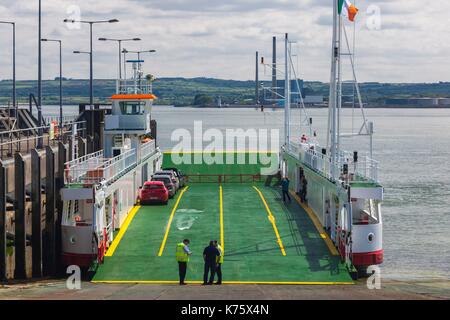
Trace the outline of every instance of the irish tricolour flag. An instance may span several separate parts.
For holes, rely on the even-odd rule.
[[[343,14],[342,13],[347,16],[348,16],[349,20],[353,22],[357,13],[358,13],[358,9],[348,0],[338,0],[338,10],[339,14]]]

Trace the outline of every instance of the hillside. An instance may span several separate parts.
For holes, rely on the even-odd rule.
[[[246,81],[226,80],[207,78],[159,78],[154,84],[154,92],[158,97],[157,104],[170,105],[192,105],[197,94],[206,97],[208,101],[213,101],[219,96],[224,104],[251,104],[254,97],[254,81]],[[363,100],[371,104],[381,105],[388,98],[442,97],[450,97],[450,82],[409,84],[395,83],[373,83],[362,83],[360,87]],[[89,80],[70,79],[63,82],[64,98],[64,104],[75,104],[88,101]],[[94,80],[94,94],[96,102],[106,103],[115,90],[115,80]],[[43,81],[43,104],[59,104],[59,80]],[[29,93],[37,93],[37,81],[17,81],[17,94],[19,102],[27,103]],[[304,95],[319,95],[328,96],[328,87],[327,83],[304,81]],[[0,81],[0,104],[6,104],[10,99],[12,87],[12,80]],[[347,91],[351,85],[347,85]]]

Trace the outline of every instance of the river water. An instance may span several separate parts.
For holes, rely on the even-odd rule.
[[[381,267],[383,278],[400,279],[450,278],[450,109],[368,109],[364,111],[368,119],[374,122],[373,157],[380,162],[379,178],[385,189],[385,199],[382,206],[384,228],[383,241],[385,252],[385,261]],[[153,116],[158,122],[158,142],[162,149],[170,149],[176,143],[170,140],[173,130],[181,128],[193,131],[194,121],[202,121],[203,130],[214,128],[224,131],[228,129],[278,129],[282,138],[284,118],[282,110],[267,109],[263,112],[253,109],[212,109],[178,108],[158,106],[153,109]],[[319,141],[324,143],[327,124],[327,109],[308,109],[309,116],[313,118],[313,126],[317,132]],[[342,132],[353,132],[358,130],[362,123],[361,112],[344,108],[342,116]],[[342,142],[344,148],[350,151],[357,150],[361,152],[368,151],[369,142],[367,137],[346,138]],[[297,141],[302,133],[308,133],[306,129],[302,131],[299,125],[301,119],[299,110],[292,110],[291,138]],[[76,114],[76,108],[65,107],[65,114]],[[53,114],[58,108],[52,107],[46,112]]]

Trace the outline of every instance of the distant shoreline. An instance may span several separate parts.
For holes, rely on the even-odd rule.
[[[182,105],[154,104],[155,107],[164,107],[185,108],[208,109],[260,109],[260,105],[231,105],[221,106],[205,105],[201,106],[195,105]],[[395,105],[391,106],[381,105],[365,105],[364,108],[367,109],[450,109],[450,105],[446,106],[407,106]],[[325,105],[318,106],[311,105],[304,106],[309,109],[325,109],[329,107]],[[283,109],[285,107],[268,105],[264,105],[264,109]],[[59,104],[53,104],[45,103],[42,107],[59,107]],[[72,104],[63,104],[63,108],[66,107],[78,107],[79,104],[70,103]],[[352,109],[352,106],[343,106],[342,109]],[[111,103],[99,103],[102,105],[107,105]],[[297,109],[299,108],[293,105],[292,109]],[[8,106],[0,104],[0,107],[6,107]],[[356,109],[360,107],[355,106]]]
[[[238,105],[216,106],[207,106],[185,105],[173,106],[176,108],[186,108],[209,109],[260,109],[260,105]],[[394,106],[376,105],[365,105],[364,108],[369,109],[450,109],[450,105],[448,106],[404,106],[398,105]],[[311,109],[325,109],[329,107],[325,105],[323,106],[305,106],[306,108]],[[284,109],[284,107],[268,105],[264,105],[264,109]],[[348,106],[343,106],[342,109],[352,109],[352,107]],[[293,109],[297,109],[300,107],[290,107]],[[359,107],[354,106],[358,109]]]

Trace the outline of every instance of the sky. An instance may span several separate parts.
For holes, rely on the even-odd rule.
[[[332,22],[332,0],[42,0],[43,10],[43,37],[63,39],[64,76],[70,78],[89,78],[89,55],[74,55],[73,50],[89,51],[89,29],[87,25],[69,27],[62,22],[66,18],[85,19],[119,19],[120,23],[94,25],[94,73],[96,78],[118,78],[118,45],[113,42],[98,42],[97,37],[117,38],[140,37],[143,41],[123,44],[127,50],[157,50],[157,54],[145,54],[145,72],[153,74],[157,77],[210,77],[226,79],[247,80],[254,79],[256,50],[269,61],[271,57],[272,36],[278,36],[279,63],[282,63],[284,33],[288,32],[291,40],[296,41],[293,48],[298,76],[307,80],[329,81]],[[357,76],[360,82],[427,82],[450,81],[450,0],[427,1],[425,6],[423,0],[352,0],[359,9],[356,25],[345,23],[351,46],[356,34],[355,59]],[[0,20],[17,22],[17,79],[37,79],[37,52],[38,0],[1,0],[0,5]],[[11,61],[11,26],[0,24],[0,79],[10,79],[12,74]],[[56,77],[59,71],[58,48],[56,43],[43,43],[43,78],[50,79]],[[270,78],[270,70],[261,67],[260,78]],[[350,77],[346,66],[344,77]]]

